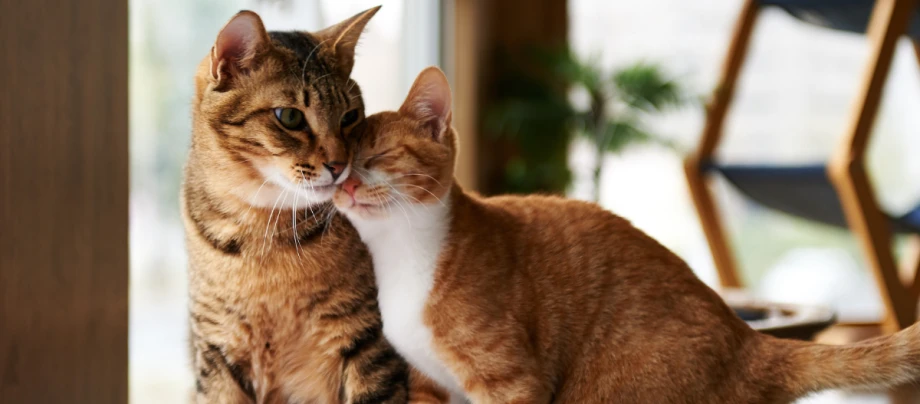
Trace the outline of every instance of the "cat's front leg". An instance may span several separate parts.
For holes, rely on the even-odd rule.
[[[540,385],[537,379],[519,375],[514,381],[491,378],[487,382],[485,377],[470,383],[468,389],[467,394],[472,404],[541,404],[550,402],[550,395]],[[479,385],[489,385],[493,386],[492,388],[486,387],[472,387]],[[500,379],[506,379],[506,376]]]
[[[409,402],[409,367],[383,336],[380,322],[374,322],[366,328],[355,330],[348,343],[340,351],[344,361],[343,377],[341,391],[342,401],[347,404],[369,404],[373,403],[400,404]]]
[[[193,401],[198,404],[221,404],[225,403],[236,404],[249,404],[254,403],[254,395],[251,384],[241,379],[240,375],[234,374],[238,370],[229,364],[217,346],[197,340],[193,342],[193,364],[195,372],[195,382],[196,392]]]
[[[457,376],[471,404],[541,404],[550,402],[552,392],[549,387],[540,377],[540,369],[534,356],[527,347],[526,337],[506,327],[503,331],[498,326],[479,332],[454,334],[454,340],[461,343],[442,348],[450,359],[446,362],[452,373]]]

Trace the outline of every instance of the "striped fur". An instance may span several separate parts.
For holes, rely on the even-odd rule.
[[[383,317],[388,338],[411,363],[448,388],[478,403],[785,403],[808,393],[829,388],[884,388],[920,379],[920,324],[896,334],[848,346],[828,346],[773,338],[753,331],[674,254],[618,216],[590,203],[545,196],[506,196],[486,198],[463,191],[453,180],[457,135],[450,127],[450,94],[446,78],[434,67],[421,73],[400,110],[369,116],[357,153],[353,177],[343,182],[333,201],[353,223],[373,256]]]
[[[335,213],[328,202],[337,176],[326,166],[351,162],[351,131],[364,120],[360,88],[349,78],[355,43],[376,7],[318,33],[290,32],[266,32],[257,14],[242,11],[222,30],[212,52],[199,66],[193,103],[193,140],[187,163],[181,201],[189,254],[190,338],[196,381],[196,402],[204,403],[362,403],[445,402],[444,394],[411,370],[383,337],[370,258],[351,226]],[[294,108],[302,112],[308,124],[292,131],[279,123],[274,108]],[[356,122],[341,119],[356,109]]]

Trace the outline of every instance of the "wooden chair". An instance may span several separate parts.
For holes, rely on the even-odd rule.
[[[917,304],[920,293],[920,254],[905,265],[911,269],[902,279],[892,253],[892,231],[920,235],[920,207],[902,216],[887,215],[879,207],[864,166],[865,153],[897,40],[907,33],[914,39],[914,50],[920,62],[920,24],[910,24],[918,20],[917,0],[858,0],[745,0],[736,23],[717,87],[709,104],[703,132],[696,150],[685,159],[685,171],[690,190],[723,287],[743,287],[707,181],[711,173],[719,172],[748,196],[770,207],[813,220],[834,225],[848,226],[857,237],[881,292],[886,314],[880,325],[883,333],[891,333],[914,323],[917,317]],[[712,156],[722,137],[723,122],[734,92],[737,79],[745,58],[758,12],[765,6],[777,6],[806,21],[837,29],[867,32],[871,49],[847,130],[838,150],[827,164],[798,167],[745,166],[719,165]]]

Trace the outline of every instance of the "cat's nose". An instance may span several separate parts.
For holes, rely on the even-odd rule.
[[[338,178],[344,171],[348,164],[333,161],[328,163],[323,163],[324,167],[329,171],[334,181],[338,179]]]
[[[362,183],[353,177],[348,177],[341,185],[342,189],[351,196],[354,197],[355,192],[357,187]]]

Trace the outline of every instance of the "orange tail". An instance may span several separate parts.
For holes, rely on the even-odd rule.
[[[797,398],[809,393],[832,388],[857,389],[882,389],[902,385],[920,380],[920,324],[916,324],[893,335],[875,338],[854,344],[841,346],[825,345],[796,341],[769,339],[764,346],[775,359],[775,365],[785,370],[782,379],[778,381],[784,390]]]

